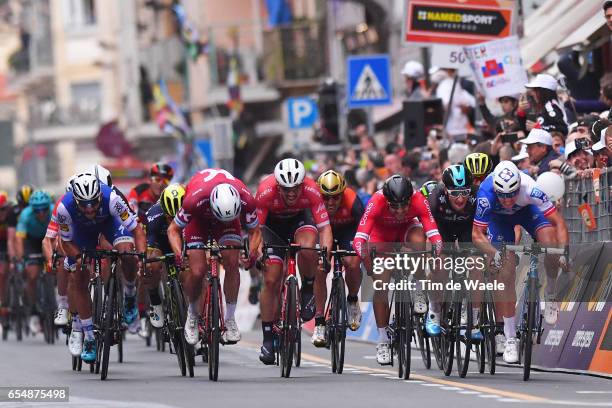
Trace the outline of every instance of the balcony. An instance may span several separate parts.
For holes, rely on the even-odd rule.
[[[317,85],[326,73],[326,32],[324,23],[320,21],[302,21],[264,31],[264,44],[263,69],[266,80],[280,87]]]
[[[100,122],[100,103],[94,100],[82,100],[70,106],[64,107],[58,106],[54,101],[47,101],[30,106],[30,116],[29,126],[36,142],[48,142],[63,139],[74,139],[72,140],[92,138],[97,134]]]

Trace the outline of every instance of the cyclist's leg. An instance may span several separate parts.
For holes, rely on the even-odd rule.
[[[26,298],[30,306],[30,330],[37,332],[41,331],[39,312],[36,308],[37,296],[37,286],[38,278],[42,270],[42,261],[37,260],[29,261],[26,259],[31,255],[42,255],[42,240],[39,242],[33,239],[27,238],[24,243],[25,273],[26,285],[25,290]]]
[[[0,315],[2,315],[4,311],[1,309],[8,307],[8,291],[6,285],[7,285],[8,277],[9,270],[8,265],[6,258],[6,253],[0,253],[1,260],[0,261]]]
[[[159,286],[161,278],[162,268],[162,262],[155,262],[147,265],[146,269],[147,273],[143,278],[143,287],[148,291],[150,302],[149,316],[151,323],[154,327],[163,327],[163,317],[164,319],[161,296],[160,298]],[[152,258],[162,256],[162,252],[159,248],[149,247],[147,251],[147,257]]]
[[[323,317],[327,292],[326,283],[326,271],[319,271],[318,264],[318,254],[313,251],[300,251],[297,256],[298,267],[302,278],[301,299],[302,308],[301,315],[303,321],[308,321],[317,316],[316,325],[324,325],[325,322]],[[300,217],[296,220],[297,226],[293,235],[293,241],[300,246],[309,247],[313,247],[317,244],[318,238],[318,232],[311,212],[307,208]]]
[[[410,224],[406,227],[402,242],[407,243],[411,249],[418,251],[424,250],[427,239],[424,232],[422,225],[415,217]],[[427,312],[427,299],[421,282],[426,279],[425,272],[425,267],[415,270],[413,277],[418,283],[415,288],[415,290],[411,293],[413,300],[414,312],[417,313],[423,314]]]
[[[236,342],[240,340],[241,336],[235,321],[234,315],[236,307],[240,282],[239,262],[240,250],[227,250],[222,252],[222,263],[225,271],[224,284],[224,291],[226,303],[225,318],[225,322],[226,330],[223,334],[225,341],[232,342]],[[216,238],[220,245],[241,245],[241,233],[240,220],[236,219],[230,225],[224,225],[223,228],[215,231]]]

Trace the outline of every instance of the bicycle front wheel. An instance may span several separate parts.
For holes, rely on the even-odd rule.
[[[533,339],[533,333],[535,329],[535,321],[536,307],[540,305],[536,301],[536,295],[537,287],[536,280],[530,277],[527,284],[528,286],[528,291],[526,295],[529,299],[527,305],[526,328],[523,324],[524,329],[521,334],[521,342],[520,346],[522,350],[523,362],[523,380],[526,381],[530,378],[530,374]]]
[[[107,378],[109,361],[109,356],[114,334],[114,318],[116,314],[116,297],[117,293],[116,288],[116,279],[112,270],[108,283],[108,289],[105,306],[103,314],[104,318],[104,324],[103,339],[101,363],[101,368],[100,372],[102,381]]]
[[[213,278],[210,283],[210,296],[208,300],[210,309],[208,333],[208,357],[209,379],[216,382],[218,378],[219,364],[220,324],[220,299],[219,292],[220,290],[218,278]]]
[[[280,357],[281,377],[289,378],[293,362],[293,358],[295,342],[295,338],[298,332],[297,312],[298,308],[297,285],[295,278],[289,278],[285,284],[284,303],[283,308],[285,312],[283,322],[280,338]]]
[[[452,305],[448,302],[444,302],[442,309],[441,320],[442,332],[440,337],[440,352],[442,360],[443,371],[446,376],[449,376],[452,370],[454,358],[454,354],[455,346],[454,348],[455,336],[453,321],[453,316],[454,304]]]
[[[472,303],[469,299],[469,294],[464,293],[461,299],[466,299],[465,304],[465,321],[462,321],[462,308],[463,302],[459,302],[455,303],[454,316],[454,325],[457,329],[455,344],[456,349],[457,367],[457,372],[462,379],[466,376],[469,366],[472,341],[471,336],[473,316],[472,311]]]
[[[398,377],[404,379],[408,379],[410,374],[411,356],[411,341],[413,329],[412,326],[412,308],[409,298],[406,293],[403,291],[397,293],[395,304],[395,312],[396,310],[395,322],[396,326],[395,331],[395,343],[398,359]]]

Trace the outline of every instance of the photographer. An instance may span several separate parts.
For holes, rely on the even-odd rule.
[[[593,154],[590,148],[590,146],[582,143],[582,139],[576,139],[575,141],[571,142],[566,145],[565,154],[567,161],[567,163],[574,167],[578,172],[578,176],[585,174],[584,171],[593,168],[594,162]]]
[[[527,88],[527,93],[521,96],[519,103],[518,116],[523,129],[530,131],[538,124],[545,126],[554,125],[565,135],[569,129],[565,112],[557,98],[556,92],[558,87],[557,81],[553,76],[546,74],[538,74],[534,80],[524,86]]]
[[[529,169],[529,174],[535,178],[539,175],[550,170],[550,162],[560,156],[552,147],[553,142],[551,134],[543,129],[533,128],[527,137],[519,142],[526,145],[531,165]]]

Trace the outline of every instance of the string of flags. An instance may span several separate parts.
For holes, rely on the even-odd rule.
[[[153,86],[153,90],[155,114],[155,120],[162,132],[179,137],[183,140],[189,140],[193,139],[193,132],[184,113],[169,94],[165,80],[162,79]]]
[[[194,61],[198,59],[200,55],[207,55],[210,50],[210,42],[206,39],[202,39],[197,29],[190,19],[188,19],[184,7],[180,4],[176,3],[172,6],[172,10],[178,22],[182,41],[185,45],[190,58]]]

